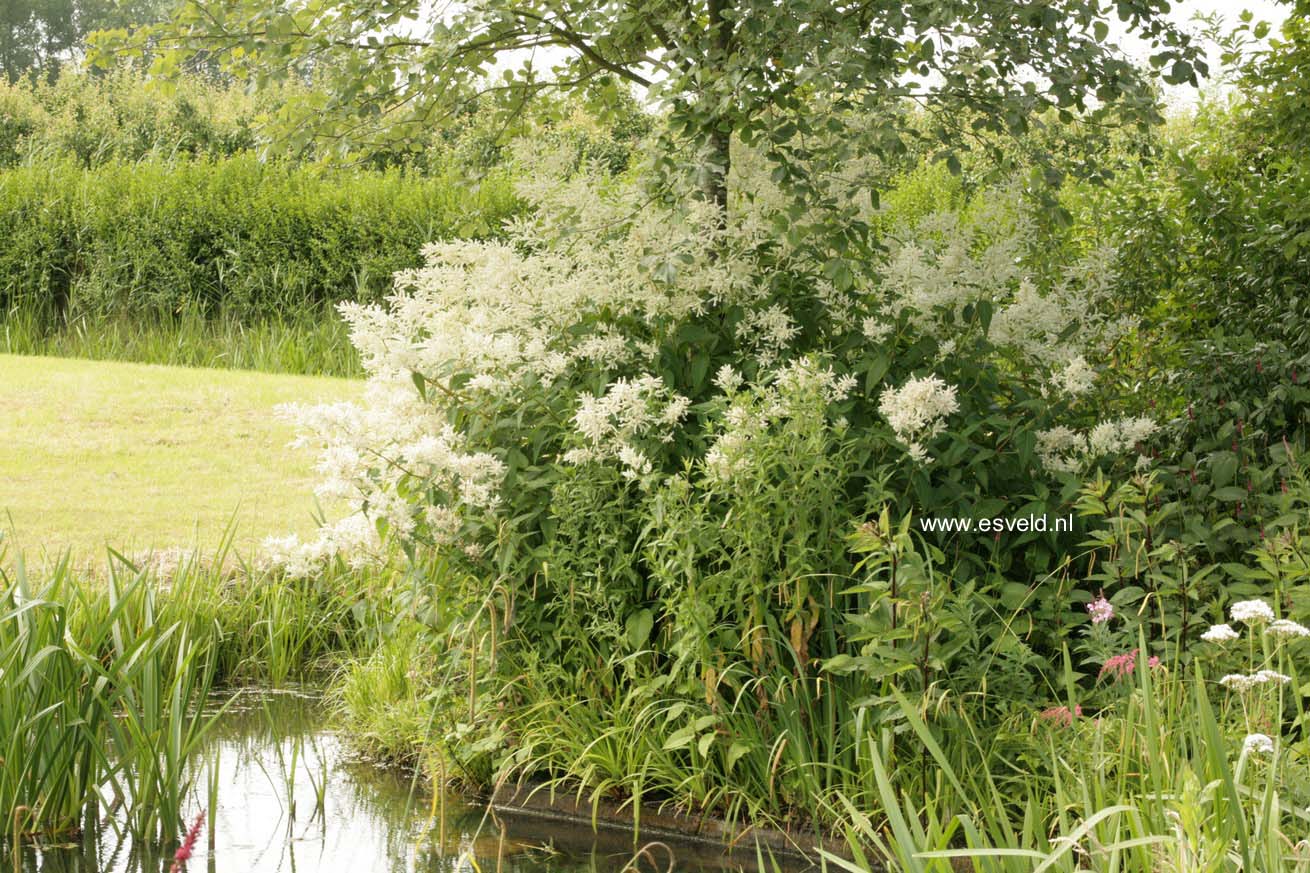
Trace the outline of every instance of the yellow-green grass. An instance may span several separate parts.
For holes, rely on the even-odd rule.
[[[278,403],[334,401],[359,397],[361,382],[341,379],[56,358],[0,355],[0,527],[11,555],[18,549],[30,557],[55,555],[69,549],[77,560],[104,554],[106,546],[130,553],[179,548],[204,553],[217,548],[231,524],[235,550],[248,556],[266,535],[313,531],[316,513],[312,450],[289,448],[295,429],[273,414]]]

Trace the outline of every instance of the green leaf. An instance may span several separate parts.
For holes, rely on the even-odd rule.
[[[694,733],[690,728],[682,728],[677,731],[666,740],[662,747],[663,751],[672,751],[688,747],[692,741]]]
[[[1211,473],[1211,481],[1218,489],[1233,483],[1238,467],[1238,458],[1234,453],[1225,450],[1212,453],[1210,457]]]
[[[726,757],[726,767],[729,772],[736,762],[743,756],[750,752],[753,747],[741,741],[733,741],[729,747]]]
[[[1235,486],[1228,486],[1215,489],[1211,496],[1215,499],[1228,502],[1233,502],[1245,500],[1250,496],[1248,491],[1243,488]]]
[[[630,646],[634,649],[640,649],[648,642],[654,622],[652,612],[648,609],[642,609],[629,616],[625,624],[626,635]]]

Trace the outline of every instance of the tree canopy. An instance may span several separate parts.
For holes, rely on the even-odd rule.
[[[156,21],[163,5],[162,0],[6,0],[0,7],[0,71],[10,83],[29,71],[51,76],[58,70],[59,66],[81,50],[83,42],[90,32],[104,28],[119,28]]]
[[[816,152],[838,163],[851,148],[846,118],[862,116],[861,152],[896,156],[916,140],[929,141],[955,167],[954,150],[996,134],[1023,134],[1039,116],[1146,124],[1158,118],[1150,74],[1134,66],[1110,40],[1112,17],[1151,46],[1150,64],[1170,83],[1195,82],[1206,70],[1194,45],[1166,20],[1169,0],[787,0],[605,0],[483,0],[454,4],[407,0],[185,0],[167,23],[138,31],[109,33],[95,43],[100,62],[133,52],[150,53],[159,72],[202,60],[258,82],[289,76],[314,77],[323,85],[280,118],[284,136],[334,138],[345,150],[372,137],[404,138],[478,99],[492,98],[509,113],[549,89],[584,90],[603,103],[626,84],[644,90],[668,115],[666,169],[697,173],[708,196],[724,203],[731,137],[765,148],[782,180],[805,188]]]

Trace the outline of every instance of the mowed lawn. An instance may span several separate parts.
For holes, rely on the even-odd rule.
[[[313,451],[288,447],[296,431],[273,414],[277,403],[353,400],[362,394],[362,383],[339,379],[54,358],[0,355],[0,525],[11,556],[17,550],[34,557],[71,549],[79,559],[103,553],[107,545],[128,553],[167,548],[215,549],[230,524],[235,524],[234,545],[245,555],[268,534],[307,533],[314,529]]]

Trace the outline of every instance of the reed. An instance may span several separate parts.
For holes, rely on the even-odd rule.
[[[33,586],[20,560],[12,574],[5,574],[0,592],[0,820],[10,824],[14,836],[21,838],[38,832],[60,834],[77,830],[84,808],[95,801],[100,778],[114,766],[100,741],[113,718],[114,689],[92,653],[103,638],[84,640],[91,645],[74,645],[70,638],[69,608],[62,599],[64,580],[57,578],[46,586]],[[96,630],[107,634],[109,628],[103,625]]]
[[[962,869],[1015,873],[1038,871],[1239,870],[1266,873],[1310,870],[1310,846],[1302,839],[1310,814],[1293,801],[1297,752],[1290,745],[1266,757],[1236,745],[1201,670],[1156,671],[1140,664],[1117,714],[1053,729],[1042,728],[1026,742],[1022,761],[1009,761],[989,752],[997,737],[972,718],[967,708],[956,709],[949,727],[935,726],[902,695],[895,703],[911,740],[928,751],[930,763],[925,767],[893,758],[890,730],[870,731],[863,736],[875,796],[865,797],[840,791],[831,794],[832,818],[842,822],[852,858],[826,855],[831,866],[854,873],[881,864],[912,873],[950,873]]]
[[[107,577],[79,575],[66,557],[34,578],[20,555],[6,568],[0,555],[0,817],[11,840],[77,833],[87,813],[113,804],[136,837],[161,844],[177,839],[186,824],[180,817],[198,769],[197,753],[205,736],[225,707],[207,707],[220,683],[255,679],[283,681],[320,670],[324,659],[376,640],[377,629],[359,621],[371,576],[361,573],[347,586],[344,567],[315,582],[294,582],[228,561],[224,552],[213,560],[187,559],[164,575],[111,552]]]

